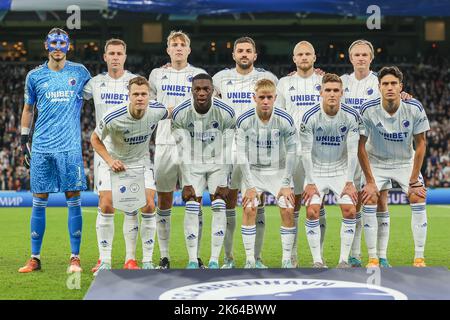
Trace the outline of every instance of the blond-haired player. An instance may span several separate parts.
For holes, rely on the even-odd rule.
[[[286,111],[274,107],[276,96],[276,88],[275,83],[267,79],[262,79],[256,83],[253,98],[256,104],[256,108],[251,109],[241,115],[236,122],[237,134],[238,160],[244,162],[240,164],[243,178],[243,185],[241,190],[245,191],[243,199],[243,221],[241,230],[246,256],[245,268],[256,268],[255,251],[257,200],[263,192],[268,192],[277,197],[280,210],[281,220],[280,230],[282,246],[282,268],[292,268],[291,257],[296,231],[293,214],[295,201],[291,186],[292,173],[294,168],[296,152],[296,142],[297,138],[294,120]]]

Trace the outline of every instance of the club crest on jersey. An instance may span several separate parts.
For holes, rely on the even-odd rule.
[[[339,129],[341,133],[345,133],[347,131],[347,127],[345,125],[341,125],[339,128]]]
[[[314,86],[315,90],[320,91],[321,89],[321,85],[319,84],[317,84]]]
[[[405,128],[409,127],[410,123],[408,120],[403,120],[402,123]]]
[[[275,138],[279,138],[280,136],[280,131],[277,129],[273,129],[272,132],[272,137]]]
[[[119,191],[122,193],[126,192],[127,189],[126,186],[121,185],[119,188]]]
[[[368,88],[367,90],[367,94],[370,95],[372,95],[374,91],[372,88]]]
[[[300,131],[303,132],[305,132],[306,128],[305,124],[303,123],[301,123],[300,127]]]
[[[187,81],[190,82],[192,82],[193,76],[192,75],[188,75],[187,77]]]
[[[211,123],[211,128],[216,129],[219,127],[219,123],[217,121],[213,120]]]
[[[68,84],[72,86],[76,85],[76,79],[75,78],[71,78],[68,80]]]

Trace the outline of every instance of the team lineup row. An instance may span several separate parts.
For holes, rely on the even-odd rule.
[[[72,249],[70,271],[80,271],[79,244],[81,237],[81,212],[78,190],[83,190],[83,175],[80,168],[65,178],[61,168],[79,163],[77,145],[65,146],[70,118],[54,112],[79,113],[83,97],[94,100],[97,126],[90,139],[96,154],[95,175],[99,196],[97,234],[100,256],[94,272],[111,268],[111,247],[114,230],[110,174],[136,164],[145,168],[146,207],[141,208],[141,235],[143,246],[143,268],[154,268],[152,258],[156,232],[161,252],[160,268],[170,268],[169,251],[170,219],[173,191],[179,178],[182,183],[186,210],[184,224],[186,245],[189,257],[188,268],[199,268],[204,264],[198,256],[202,222],[201,196],[207,187],[213,204],[210,268],[219,268],[219,256],[223,245],[225,250],[224,268],[234,268],[233,247],[238,189],[242,190],[244,214],[241,231],[246,253],[246,268],[264,268],[261,251],[265,220],[262,191],[277,195],[282,220],[280,231],[283,249],[282,267],[288,268],[297,266],[297,221],[302,197],[307,207],[306,232],[315,267],[325,267],[321,251],[325,225],[325,209],[321,206],[323,195],[330,190],[337,194],[342,214],[340,267],[361,266],[361,222],[363,218],[370,266],[389,266],[386,256],[389,222],[386,198],[392,179],[397,180],[409,197],[413,211],[412,222],[415,245],[414,266],[424,266],[424,249],[426,233],[425,189],[420,179],[420,169],[425,149],[424,132],[430,128],[423,108],[415,99],[401,100],[403,75],[396,67],[384,68],[377,77],[370,69],[373,53],[372,45],[364,40],[357,40],[348,48],[355,72],[341,77],[332,74],[320,75],[314,71],[315,52],[310,42],[301,41],[294,48],[293,60],[298,72],[278,80],[274,75],[252,66],[257,57],[254,40],[247,37],[236,40],[233,52],[236,68],[221,71],[213,77],[187,63],[191,41],[182,31],[169,34],[167,52],[171,59],[170,65],[154,69],[147,80],[125,71],[126,45],[122,40],[112,39],[106,43],[104,57],[109,72],[91,78],[84,67],[65,60],[69,39],[65,31],[54,29],[48,35],[49,62],[27,75],[22,131],[24,151],[28,152],[28,138],[31,119],[27,113],[36,105],[39,115],[35,126],[30,163],[31,186],[34,197],[31,223],[32,235],[32,257],[19,272],[28,272],[40,269],[40,250],[44,228],[32,217],[44,216],[48,192],[66,191],[69,208],[69,227]],[[138,268],[135,253],[138,225],[138,211],[125,212],[124,234],[127,250],[125,268]],[[149,137],[157,125],[154,172],[148,154]],[[222,164],[208,160],[220,158],[224,153],[232,158],[234,165]],[[57,111],[51,106],[69,104],[65,111]],[[358,193],[355,187],[361,187],[361,176],[365,178],[364,188]],[[70,133],[76,138],[79,122]],[[402,169],[402,175],[394,174],[392,168]],[[154,203],[155,189],[158,196],[158,208]],[[416,151],[411,147],[414,139]]]

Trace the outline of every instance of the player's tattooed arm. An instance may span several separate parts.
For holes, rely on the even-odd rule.
[[[376,198],[380,195],[374,179],[370,166],[368,155],[366,150],[365,145],[367,141],[367,136],[361,135],[359,140],[358,151],[358,156],[360,164],[365,176],[366,184],[362,191],[362,203],[365,204],[375,197]]]
[[[426,199],[426,189],[423,183],[419,178],[420,173],[420,169],[422,166],[425,154],[426,148],[426,142],[425,133],[423,132],[418,134],[414,135],[415,148],[415,152],[412,173],[409,181],[409,185],[408,194],[409,196],[413,194],[421,198]]]

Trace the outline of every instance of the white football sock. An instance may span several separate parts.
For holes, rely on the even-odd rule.
[[[157,207],[156,214],[156,223],[158,240],[160,251],[161,258],[165,257],[169,258],[169,243],[170,237],[171,215],[171,209],[162,210]]]
[[[112,244],[114,236],[114,214],[110,213],[102,213],[100,209],[98,209],[98,224],[96,229],[97,231],[98,246],[100,255],[100,261],[111,264],[111,258]]]
[[[294,227],[287,227],[281,226],[280,229],[282,248],[282,261],[289,260],[291,260],[292,252],[293,245],[296,233],[296,228]]]
[[[360,260],[361,258],[361,245],[362,227],[362,223],[361,212],[357,212],[356,215],[355,233],[351,250],[351,256],[356,258]]]
[[[143,257],[142,262],[152,262],[152,258],[153,254],[155,240],[156,224],[156,213],[141,213],[141,226],[140,231],[142,243]]]
[[[363,223],[366,243],[368,251],[369,258],[378,258],[377,253],[377,244],[378,224],[376,214],[377,205],[363,205]]]
[[[131,259],[136,260],[136,249],[137,239],[139,228],[139,223],[138,219],[137,210],[131,212],[124,212],[123,233],[125,241],[126,255],[125,262]]]
[[[262,207],[258,207],[257,209],[256,222],[256,230],[255,249],[255,259],[261,259],[261,255],[264,238],[265,228],[265,208],[264,206]]]
[[[389,212],[387,211],[385,212],[377,212],[376,217],[377,215],[378,229],[377,246],[379,259],[380,258],[382,258],[386,259],[387,257],[387,250],[389,238],[390,228],[390,219]]]
[[[305,223],[306,235],[311,252],[313,260],[313,264],[314,263],[318,262],[323,263],[320,250],[320,230],[319,219],[313,220],[306,219]]]
[[[256,225],[248,226],[241,225],[241,232],[245,251],[246,255],[246,261],[247,261],[253,264],[255,263],[254,250],[255,246],[256,230]]]
[[[426,203],[411,203],[412,215],[411,225],[415,246],[415,258],[424,258],[424,252],[426,240],[427,230],[427,222],[426,207]]]
[[[186,203],[184,221],[184,232],[186,244],[187,249],[190,262],[197,262],[198,233],[199,231],[199,220],[200,204],[195,201],[188,201]]]
[[[217,199],[212,202],[211,208],[213,212],[212,219],[212,223],[211,232],[212,236],[211,241],[211,256],[209,261],[218,262],[219,257],[222,247],[224,241],[224,237],[226,232],[226,207],[225,202],[221,199]]]
[[[356,219],[347,219],[343,218],[342,220],[340,233],[341,241],[340,258],[339,262],[343,261],[347,262],[350,251],[354,237],[355,231]]]
[[[224,245],[225,257],[229,258],[233,257],[233,239],[236,226],[236,210],[234,209],[226,209],[226,213],[227,225],[226,233],[224,241]]]

